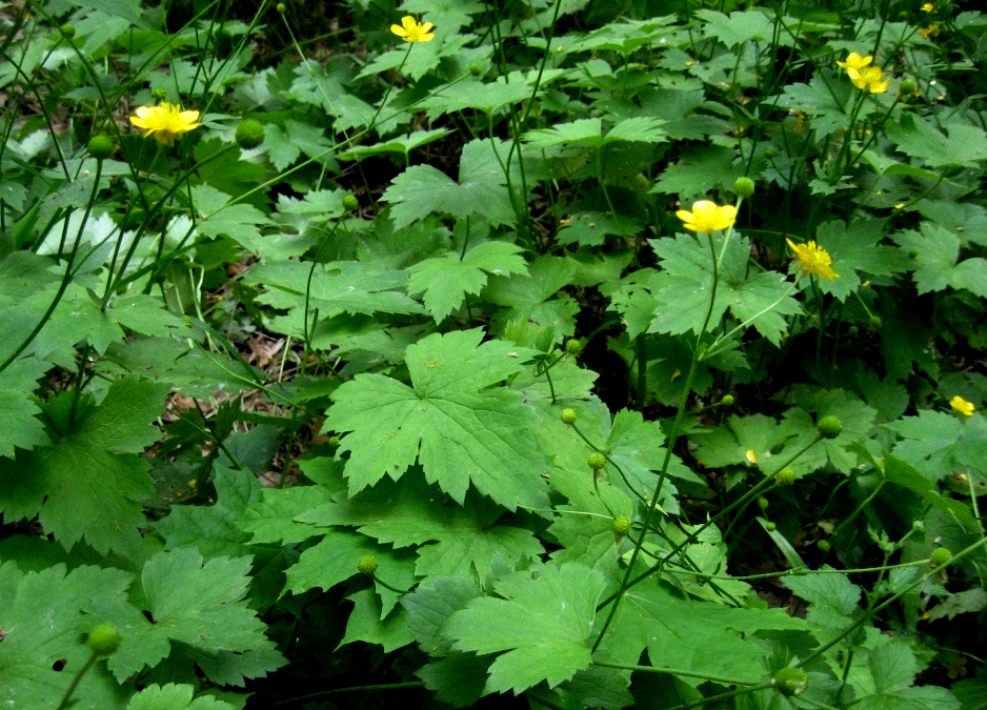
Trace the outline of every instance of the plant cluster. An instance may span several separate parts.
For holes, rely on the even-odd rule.
[[[100,0],[30,0],[0,7],[0,327],[0,705],[16,710],[301,708],[444,707],[970,710],[987,707],[987,536],[978,500],[987,493],[987,201],[982,190],[987,158],[987,14],[958,2],[718,2],[543,0],[351,0],[335,3]]]

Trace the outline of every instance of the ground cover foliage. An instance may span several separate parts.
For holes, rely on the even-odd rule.
[[[987,17],[972,4],[884,0],[765,3],[412,0],[243,4],[218,1],[54,0],[2,4],[0,127],[0,704],[10,709],[455,707],[968,710],[987,707],[984,495],[986,491],[987,206],[982,189],[987,151]]]

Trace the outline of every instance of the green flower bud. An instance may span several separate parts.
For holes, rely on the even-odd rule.
[[[907,77],[903,79],[900,85],[900,92],[906,95],[915,94],[917,90],[917,85],[915,81],[911,77]]]
[[[930,556],[930,567],[934,569],[948,564],[952,558],[952,553],[946,548],[939,547],[933,551]]]
[[[110,157],[114,150],[114,142],[109,136],[103,135],[96,135],[91,138],[87,145],[87,150],[90,155],[98,160],[104,160]]]
[[[259,146],[263,143],[265,136],[263,125],[259,121],[252,119],[247,119],[242,121],[238,126],[235,133],[235,139],[238,145],[243,149],[247,150],[255,148]]]
[[[917,532],[921,532],[925,530],[925,526],[924,521],[920,520],[915,520],[912,525],[912,529]]]
[[[569,408],[567,408],[562,411],[561,416],[561,420],[565,425],[570,425],[574,424],[577,420],[578,416],[576,410]]]
[[[822,539],[817,542],[817,548],[821,551],[825,553],[831,551],[831,545],[826,539]]]
[[[775,483],[781,486],[789,486],[793,484],[796,479],[796,472],[790,466],[782,469],[775,475]]]
[[[720,405],[727,407],[731,406],[735,403],[735,399],[733,395],[728,394],[724,395],[720,402]]]
[[[859,329],[857,325],[852,325],[848,330],[848,336],[852,338],[859,336]]]
[[[755,183],[751,178],[744,176],[736,179],[734,186],[734,191],[737,196],[745,199],[751,197],[755,191]]]
[[[121,642],[121,635],[116,627],[107,623],[102,623],[91,629],[87,637],[86,644],[95,656],[109,656],[116,652]]]
[[[767,524],[766,522],[766,527],[767,531],[771,532],[776,531],[777,527],[776,523],[772,522],[768,522]]]
[[[622,536],[626,536],[631,530],[631,521],[625,516],[619,516],[612,522],[612,529],[615,534]]]
[[[835,439],[842,433],[842,423],[836,416],[828,415],[818,420],[816,428],[820,435],[825,439]]]
[[[286,5],[283,3],[278,3],[276,6],[276,10],[278,13],[283,15],[286,11]]]
[[[152,90],[151,94],[155,101],[163,101],[167,99],[167,91],[163,88],[158,87]]]
[[[61,34],[67,39],[71,39],[75,36],[76,32],[76,28],[71,24],[66,23],[61,26],[60,29]]]
[[[358,562],[358,569],[361,574],[368,575],[372,575],[378,570],[378,562],[374,555],[364,555]]]
[[[345,195],[342,199],[342,204],[344,208],[348,211],[356,210],[359,206],[359,201],[355,196],[351,195]]]
[[[583,344],[579,340],[575,339],[569,339],[565,345],[565,349],[567,353],[574,356],[578,356],[582,352],[583,348]]]
[[[328,440],[328,444],[333,447],[338,447],[341,442],[340,437],[333,435]]]
[[[588,465],[593,471],[598,471],[604,468],[607,462],[605,457],[602,453],[594,452],[588,457]]]
[[[805,692],[808,687],[808,679],[806,673],[800,669],[796,668],[785,668],[776,672],[773,677],[772,681],[780,694],[787,696],[796,696]]]
[[[483,74],[483,68],[480,64],[476,63],[470,64],[468,69],[469,73],[473,76],[479,76]]]
[[[762,511],[767,509],[770,504],[768,499],[764,497],[760,497],[757,502],[758,506]]]

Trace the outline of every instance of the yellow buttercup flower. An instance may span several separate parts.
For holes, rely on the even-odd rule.
[[[183,111],[179,105],[164,102],[155,106],[141,106],[135,109],[134,114],[129,117],[130,122],[141,131],[144,138],[152,136],[160,143],[167,146],[173,146],[176,139],[185,133],[201,126],[198,120],[201,112],[193,110]]]
[[[400,37],[406,42],[427,42],[433,40],[435,36],[431,31],[434,27],[433,23],[428,22],[422,23],[417,22],[413,16],[406,16],[402,18],[401,25],[393,24],[390,28],[391,32]]]
[[[840,276],[832,267],[832,259],[829,253],[812,240],[803,245],[797,245],[790,240],[786,240],[788,245],[792,250],[801,272],[806,274],[819,276],[827,280],[832,280]]]
[[[972,416],[975,410],[975,406],[972,403],[957,395],[950,400],[950,405],[953,410],[967,417]]]
[[[921,11],[928,13],[932,13],[935,8],[932,2],[926,2],[920,7]]]
[[[940,34],[940,28],[938,24],[934,23],[926,27],[918,29],[918,34],[927,40]]]
[[[847,74],[853,84],[858,88],[873,94],[886,92],[890,84],[890,79],[879,66],[868,66],[860,69],[847,68]]]
[[[692,231],[704,233],[728,229],[734,225],[738,209],[733,205],[718,206],[713,202],[704,200],[695,202],[692,206],[692,211],[679,210],[675,213],[678,218],[683,221],[685,228]]]
[[[849,72],[850,69],[860,70],[869,65],[873,60],[873,55],[862,56],[858,53],[852,51],[847,57],[845,61],[836,61],[837,65]]]

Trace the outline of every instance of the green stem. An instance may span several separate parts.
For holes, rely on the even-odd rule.
[[[83,678],[90,669],[95,663],[98,657],[96,654],[91,652],[90,656],[74,677],[62,698],[55,710],[64,710],[69,707],[69,702],[76,689]]]

